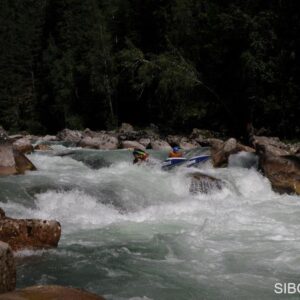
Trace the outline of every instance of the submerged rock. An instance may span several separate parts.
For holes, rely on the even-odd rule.
[[[0,221],[0,240],[5,242],[9,244],[14,251],[24,249],[37,249],[46,248],[57,247],[60,238],[61,232],[61,227],[59,222],[53,220],[25,219],[14,219],[6,217],[2,209]]]
[[[190,174],[187,176],[191,177],[191,182],[189,190],[191,194],[204,193],[209,193],[217,190],[221,190],[224,187],[225,183],[223,180],[215,178],[215,177],[199,172],[195,172]]]
[[[0,241],[0,294],[8,292],[14,290],[16,285],[16,268],[13,253],[10,247],[7,243]],[[1,298],[4,299],[6,298]]]
[[[105,300],[103,297],[90,293],[86,291],[74,288],[66,287],[55,285],[47,285],[43,286],[35,286],[29,287],[0,295],[0,300]]]

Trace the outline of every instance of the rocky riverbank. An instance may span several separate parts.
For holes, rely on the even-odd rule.
[[[300,169],[299,165],[300,149],[300,143],[290,144],[284,143],[276,137],[269,137],[250,135],[248,145],[244,145],[234,138],[220,138],[221,135],[215,132],[195,128],[189,135],[162,135],[156,127],[152,127],[142,130],[136,130],[131,124],[123,123],[121,127],[112,131],[94,131],[87,129],[82,131],[66,129],[58,132],[56,136],[47,135],[45,136],[19,135],[8,136],[2,129],[2,139],[0,161],[0,174],[12,174],[23,173],[27,170],[34,170],[35,168],[32,163],[28,160],[24,154],[34,151],[51,151],[51,147],[48,142],[62,142],[74,146],[85,148],[107,150],[141,148],[139,149],[170,150],[172,146],[177,145],[184,150],[190,150],[199,147],[211,147],[212,160],[214,167],[227,167],[229,156],[242,151],[254,153],[259,157],[259,167],[261,171],[270,181],[274,190],[281,193],[300,193]]]

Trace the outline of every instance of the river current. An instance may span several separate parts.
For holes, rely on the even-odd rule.
[[[17,253],[17,288],[40,284],[57,284],[78,287],[114,300],[130,300],[240,299],[298,299],[297,295],[287,296],[275,294],[275,283],[300,282],[300,196],[280,195],[272,191],[269,181],[257,171],[249,155],[242,154],[232,157],[228,168],[213,169],[208,161],[202,167],[203,172],[225,180],[228,184],[220,191],[212,191],[208,194],[190,195],[189,190],[190,180],[186,173],[200,169],[179,168],[170,172],[162,171],[159,165],[147,166],[132,165],[130,150],[105,151],[87,150],[56,145],[54,153],[34,153],[29,157],[39,170],[22,176],[0,177],[0,205],[11,218],[37,218],[58,220],[62,226],[62,235],[57,249],[36,251],[21,251]],[[157,159],[163,159],[166,153],[149,151]]]

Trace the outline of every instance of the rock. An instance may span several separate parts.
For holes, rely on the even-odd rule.
[[[209,193],[213,191],[220,190],[224,187],[225,183],[225,182],[212,176],[208,175],[199,172],[195,172],[187,175],[191,178],[191,182],[189,190],[191,194],[204,193]]]
[[[289,146],[291,153],[292,154],[297,155],[295,154],[300,154],[300,143],[296,143],[294,144],[290,144]]]
[[[275,137],[255,136],[251,137],[251,142],[255,148],[260,147],[264,147],[264,151],[276,156],[288,155],[291,154],[289,146],[283,143],[276,137]]]
[[[43,286],[35,286],[29,287],[11,292],[0,295],[0,300],[106,300],[102,297],[83,290],[74,288],[60,286],[54,285],[45,285]]]
[[[176,135],[169,135],[166,137],[166,141],[172,146],[178,146],[180,143],[182,139],[182,136]]]
[[[17,174],[18,172],[16,168],[15,160],[14,158],[14,154],[12,146],[8,141],[9,140],[2,139],[2,144],[0,138],[0,175],[10,175]]]
[[[64,141],[71,142],[76,144],[80,142],[83,137],[82,132],[76,130],[65,129],[61,131],[56,136],[58,140]]]
[[[237,142],[237,140],[233,138],[231,138],[226,141],[222,143],[217,142],[212,145],[212,149],[211,154],[212,152],[212,158],[214,167],[220,167],[227,166],[228,162],[228,159],[231,154],[235,154],[242,151],[254,153],[256,151],[252,148],[241,144]]]
[[[16,285],[16,267],[14,258],[13,253],[11,249],[8,244],[1,241],[0,242],[0,294],[3,293],[9,292],[14,290]],[[5,299],[0,295],[1,299]]]
[[[9,244],[14,251],[18,250],[27,249],[37,249],[46,248],[57,247],[60,238],[61,232],[61,227],[59,222],[53,220],[25,219],[14,219],[3,216],[0,220],[0,240],[5,242]]]
[[[140,138],[138,142],[146,148],[148,148],[150,146],[151,140],[150,138]]]
[[[135,141],[122,141],[121,144],[121,148],[126,149],[132,149],[136,148],[144,150],[147,149],[143,145]]]
[[[24,138],[19,139],[14,142],[13,145],[13,149],[17,150],[21,153],[26,154],[31,154],[29,153],[33,152],[33,147],[30,140],[28,138],[24,137]]]
[[[191,150],[199,147],[199,144],[195,141],[186,142],[188,141],[183,141],[179,143],[180,148],[184,150]]]
[[[16,134],[14,135],[9,135],[9,140],[12,142],[14,142],[18,140],[19,139],[25,138],[24,137],[24,136],[20,134]]]
[[[31,161],[23,154],[16,150],[13,150],[13,152],[15,163],[15,167],[17,171],[18,174],[23,174],[27,171],[33,171],[37,170],[37,169]]]
[[[120,133],[125,133],[134,131],[134,129],[132,125],[127,123],[122,123],[121,126],[118,131]]]
[[[259,167],[262,171],[265,176],[270,180],[273,190],[280,193],[295,193],[300,195],[300,156],[294,155],[281,156],[275,155],[269,152],[269,148],[263,145],[257,146],[257,153],[259,157]]]
[[[118,144],[119,144],[118,140],[116,137],[105,134],[103,134],[101,135],[93,138],[89,137],[88,136],[83,138],[78,145],[84,148],[98,149],[109,150],[114,150],[118,148]]]
[[[47,142],[57,141],[57,137],[53,135],[47,135],[43,137],[42,136],[42,141]]]
[[[34,150],[41,151],[53,151],[53,147],[52,149],[49,145],[43,144],[39,144],[35,146],[34,149]]]
[[[166,150],[170,151],[172,149],[170,145],[165,141],[161,140],[153,140],[155,141],[151,141],[150,145],[153,150]]]

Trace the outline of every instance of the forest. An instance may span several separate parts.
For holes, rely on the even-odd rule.
[[[209,129],[239,137],[243,135],[249,123],[268,134],[287,139],[294,139],[300,136],[300,75],[299,49],[300,45],[300,14],[297,1],[283,0],[58,0],[0,0],[0,125],[11,132],[26,131],[37,134],[54,133],[64,128],[77,129],[113,129],[124,121],[142,127],[154,124],[164,132],[186,132],[195,127]]]

